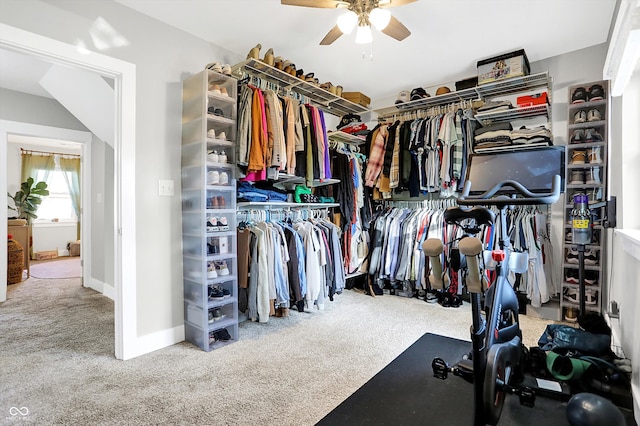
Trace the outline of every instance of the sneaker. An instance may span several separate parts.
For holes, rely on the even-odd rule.
[[[584,103],[587,99],[587,93],[584,87],[579,87],[575,89],[574,90],[572,94],[571,101],[572,104]]]
[[[570,179],[569,184],[584,184],[585,182],[585,175],[584,170],[572,170]]]
[[[585,141],[584,138],[585,137],[583,129],[577,129],[573,131],[570,139],[570,143],[575,144],[582,143]]]
[[[605,96],[604,89],[602,85],[598,84],[593,84],[589,89],[588,96],[588,100],[590,101],[594,101],[603,100]]]
[[[594,147],[592,148],[587,150],[587,156],[589,164],[598,164],[602,163],[601,152],[601,147]]]
[[[577,321],[578,313],[578,309],[574,308],[566,308],[564,316],[564,320],[568,322],[575,322]]]
[[[211,84],[209,87],[209,91],[213,93],[212,94],[220,96],[221,94],[221,86],[218,84]]]
[[[219,208],[218,197],[213,196],[215,197],[210,197],[208,203],[211,206],[209,207],[215,209]]]
[[[226,88],[225,87],[221,87],[220,92],[221,90],[221,95],[223,96],[230,97],[230,96]]]
[[[579,271],[575,269],[567,269],[565,275],[565,282],[575,284],[579,284]]]
[[[207,247],[208,255],[215,255],[220,254],[220,247],[216,240],[212,243],[207,242]],[[219,274],[219,273],[217,270],[216,272]]]
[[[590,249],[590,250],[585,251],[584,257],[584,261],[585,265],[597,265],[598,263],[598,257],[595,250]]]
[[[570,164],[585,164],[585,162],[587,151],[581,150],[575,150],[573,151],[572,151]]]
[[[214,139],[216,138],[216,134],[215,129],[211,128],[213,129],[209,129],[207,133],[207,137],[210,138]]]
[[[223,209],[226,205],[226,198],[225,200],[224,196],[219,196],[217,197],[218,201],[219,208]]]
[[[207,278],[210,279],[217,278],[218,274],[217,273],[214,265],[213,262],[208,262],[207,265]],[[211,294],[209,294],[209,297],[211,297]]]
[[[221,140],[226,141],[226,136],[225,132],[220,132],[220,133],[217,138],[217,139]]]
[[[228,64],[224,64],[222,67],[222,74],[230,76],[231,74],[231,66]]]
[[[218,163],[219,161],[219,155],[217,151],[215,150],[211,152],[209,152],[207,157],[208,161]]]
[[[579,293],[578,289],[572,288],[565,288],[563,292],[563,296],[564,300],[574,303],[578,303],[579,301]]]
[[[570,248],[570,249],[565,258],[567,263],[572,264],[578,264],[579,262],[579,257],[577,249]]]
[[[217,170],[213,170],[208,172],[208,176],[207,183],[209,185],[219,185],[220,183],[220,174]]]
[[[208,108],[208,113],[211,114],[216,115],[214,116],[224,117],[224,113],[222,109],[212,106]]]
[[[228,276],[230,273],[227,264],[225,260],[221,260],[223,261],[216,261],[215,263],[216,271],[219,276]]]
[[[587,113],[583,110],[579,110],[574,116],[574,124],[583,123],[587,121]]]
[[[602,136],[596,129],[592,128],[589,128],[584,130],[584,141],[587,142],[600,142],[604,141]]]
[[[565,233],[565,242],[567,242],[571,243],[572,241],[572,231],[571,229],[567,229]]]
[[[206,67],[206,69],[212,70],[219,73],[222,73],[223,68],[221,63],[219,62],[215,62],[213,63],[209,63]]]
[[[207,230],[207,232],[215,232],[219,230],[219,229],[218,223],[219,221],[217,217],[213,217],[209,219],[206,224]]]
[[[227,173],[225,172],[220,172],[219,177],[220,186],[221,185],[228,185],[229,183],[229,178]]]
[[[221,163],[227,163],[227,156],[225,152],[223,151],[221,151],[218,155],[218,162]]]
[[[224,293],[222,289],[222,287],[218,286],[208,287],[208,297],[211,299],[220,299],[224,298]]]
[[[585,273],[584,277],[584,281],[586,285],[597,285],[598,279],[598,274],[596,271],[592,271],[586,270]]]
[[[600,167],[591,167],[585,174],[586,177],[585,182],[587,184],[600,184],[602,183],[600,177]]]
[[[593,305],[597,304],[598,295],[598,291],[593,289],[586,289],[585,292],[585,304],[589,305]]]
[[[209,311],[209,321],[207,322],[211,323],[219,321],[225,318],[227,316],[223,314],[222,315],[222,311],[219,307]]]
[[[587,121],[592,122],[597,121],[601,121],[602,119],[601,114],[599,110],[594,108],[595,109],[590,109],[587,114]]]
[[[221,329],[210,333],[210,343],[212,339],[217,342],[222,341],[226,341],[231,340],[231,336],[227,330],[225,329]]]
[[[229,230],[227,218],[225,217],[221,217],[218,221],[217,223],[218,227],[221,231]]]

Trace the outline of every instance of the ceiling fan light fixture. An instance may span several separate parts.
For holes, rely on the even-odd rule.
[[[356,13],[352,11],[348,11],[342,15],[337,18],[337,25],[341,32],[345,34],[350,34],[354,29],[358,23],[358,17]]]
[[[355,43],[358,44],[367,44],[372,42],[373,41],[371,27],[368,25],[361,25],[363,26],[358,26],[356,33]]]
[[[391,13],[387,10],[382,9],[378,8],[374,8],[369,15],[369,20],[378,31],[381,31],[385,29],[389,23],[391,18]]]

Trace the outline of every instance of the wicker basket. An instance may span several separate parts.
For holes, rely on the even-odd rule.
[[[7,280],[8,284],[15,284],[21,282],[23,273],[24,265],[24,253],[23,248],[21,244],[14,240],[8,240],[8,263]]]

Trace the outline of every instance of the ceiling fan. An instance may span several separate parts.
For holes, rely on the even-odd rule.
[[[386,9],[411,3],[418,0],[296,0],[281,0],[281,5],[286,5],[319,8],[346,8],[347,12],[339,17],[336,24],[327,34],[320,43],[320,45],[329,45],[339,38],[343,34],[349,34],[356,28],[356,43],[363,44],[372,42],[371,26],[399,41],[403,40],[412,33],[397,19],[390,14]]]

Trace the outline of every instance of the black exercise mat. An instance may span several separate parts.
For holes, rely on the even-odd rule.
[[[473,385],[460,378],[452,375],[445,381],[433,377],[431,363],[434,357],[441,357],[452,365],[471,350],[471,343],[428,333],[419,339],[381,371],[321,420],[317,425],[415,425],[460,426],[473,425]],[[565,413],[565,403],[547,398],[537,397],[534,408],[528,408],[520,405],[517,396],[509,395],[505,403],[499,425],[526,425],[545,426],[568,425]],[[629,425],[635,425],[630,412],[624,412]]]

